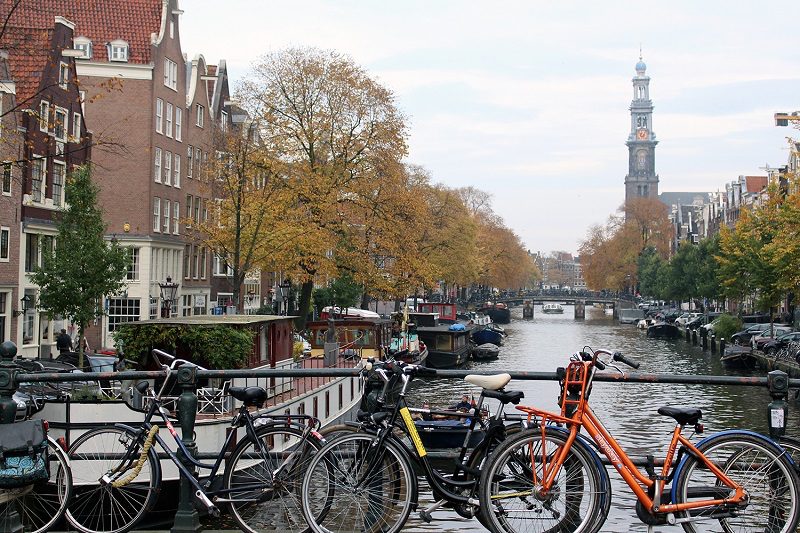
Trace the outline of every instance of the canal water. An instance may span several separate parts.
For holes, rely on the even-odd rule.
[[[504,327],[508,335],[496,361],[472,364],[472,368],[479,370],[552,372],[568,364],[570,355],[585,346],[617,350],[641,363],[638,372],[655,373],[715,375],[748,375],[742,371],[727,370],[718,362],[720,357],[682,340],[650,339],[635,326],[618,324],[601,309],[587,307],[585,320],[575,320],[573,307],[565,306],[563,315],[545,315],[537,305],[534,320],[522,320],[520,308],[512,310],[512,322]],[[702,409],[706,435],[726,428],[743,428],[767,433],[766,409],[770,399],[765,387],[608,383],[595,382],[590,400],[593,409],[630,456],[639,458],[652,453],[658,458],[664,456],[674,421],[656,414],[657,408],[665,405],[698,407]],[[646,532],[647,528],[635,516],[635,498],[613,468],[607,467],[612,480],[613,496],[610,515],[602,531],[615,533]],[[478,394],[478,390],[461,380],[436,379],[414,381],[408,402],[418,405],[425,399],[434,407],[446,407],[457,402],[463,392]],[[427,525],[414,513],[403,531],[413,532],[477,532],[485,530],[476,519],[463,519],[452,511],[433,512],[434,521]],[[512,381],[506,388],[525,391],[523,403],[557,411],[558,384],[553,381]],[[800,404],[791,402],[788,422],[789,434],[800,435]],[[661,526],[656,531],[679,531],[680,527]]]

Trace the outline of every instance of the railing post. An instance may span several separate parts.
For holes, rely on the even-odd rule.
[[[182,441],[191,455],[196,456],[197,448],[194,438],[194,431],[197,409],[197,367],[185,364],[177,370],[177,382],[183,390],[178,401],[178,413],[182,434]],[[180,484],[180,497],[177,511],[171,532],[198,532],[202,529],[199,520],[199,515],[193,504],[194,497],[192,484],[181,475]],[[180,449],[177,454],[185,467],[194,473],[195,468]]]
[[[17,353],[17,346],[12,341],[5,341],[0,346],[0,424],[7,424],[15,422],[17,404],[13,397],[18,385],[17,376],[19,370],[13,367],[13,360]],[[13,500],[0,505],[0,533],[21,533],[23,528]]]
[[[780,370],[774,370],[767,373],[767,384],[772,400],[768,405],[768,423],[771,438],[775,438],[785,435],[786,423],[788,412],[788,406],[787,399],[789,387],[789,381],[788,374]]]
[[[711,353],[714,354],[716,353],[716,335],[712,333],[711,337],[710,346]]]

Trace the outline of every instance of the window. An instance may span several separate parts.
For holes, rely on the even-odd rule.
[[[160,200],[159,196],[154,198],[153,217],[153,232],[160,232]]]
[[[92,42],[86,37],[82,36],[74,39],[74,48],[82,52],[84,54],[80,57],[83,59],[92,59]]]
[[[72,134],[72,142],[80,142],[81,134],[81,114],[76,112],[77,113],[73,113]]]
[[[156,318],[158,314],[158,307],[159,297],[150,297],[149,308],[149,318],[152,320]]]
[[[59,207],[63,206],[64,202],[63,196],[66,173],[66,165],[62,163],[54,162],[53,167],[52,196],[53,205]]]
[[[6,227],[0,227],[0,261],[4,262],[8,262],[10,259],[10,228]]]
[[[156,133],[163,133],[163,100],[157,97],[156,104],[156,111],[155,109],[156,117]]]
[[[172,153],[168,151],[165,151],[164,156],[164,185],[171,185],[172,169]]]
[[[198,104],[196,106],[196,124],[197,126],[202,128],[204,125],[204,108],[202,105]]]
[[[34,326],[36,314],[35,304],[30,304],[23,318],[23,344],[34,344]],[[25,289],[24,296],[28,298],[30,302],[36,302],[36,293],[35,289]]]
[[[222,111],[220,117],[220,128],[223,132],[227,130],[228,117],[228,113],[226,111]]]
[[[197,246],[192,245],[192,253],[190,261],[191,261],[191,271],[190,276],[196,279],[197,277],[197,263],[198,259]]]
[[[169,59],[165,58],[164,63],[164,85],[174,90],[177,90],[178,66],[177,64]]]
[[[58,140],[63,142],[66,141],[67,121],[67,114],[66,110],[56,107],[54,111],[54,137]]]
[[[173,218],[173,234],[178,235],[179,233],[179,224],[180,210],[180,206],[179,202],[175,201],[174,203]]]
[[[174,156],[174,169],[173,182],[173,186],[180,189],[180,183],[181,177],[180,175],[181,159],[180,155],[176,153]]]
[[[34,202],[41,203],[43,199],[45,174],[45,159],[39,158],[32,159],[32,175],[31,194]]]
[[[218,276],[229,277],[233,275],[233,271],[232,267],[228,266],[226,260],[221,256],[214,254],[213,257],[213,265],[212,276]]]
[[[12,168],[12,162],[4,162],[2,165],[2,186],[1,190],[3,195],[11,195]]]
[[[178,141],[182,141],[182,108],[176,105],[175,110],[175,139]]]
[[[166,136],[172,138],[173,111],[173,107],[172,103],[166,102]]]
[[[61,62],[59,65],[59,84],[61,88],[66,89],[68,85],[69,79],[69,65],[65,63]]]
[[[120,40],[116,40],[108,43],[108,55],[109,61],[119,61],[126,62],[128,59],[128,46],[127,42]]]
[[[204,199],[202,202],[202,213],[203,219],[202,217],[203,222],[207,222],[208,220],[208,201]]]
[[[207,252],[205,247],[202,247],[201,252],[200,275],[201,279],[206,279],[207,269],[206,262],[207,264]]]
[[[171,208],[171,204],[169,200],[165,199],[164,202],[163,215],[163,233],[168,234],[170,231],[170,222],[172,214]]]
[[[162,152],[161,148],[157,147],[155,148],[154,167],[154,181],[161,184],[161,174],[162,156]]]
[[[185,247],[183,261],[183,271],[185,279],[190,279],[190,265],[191,249],[191,245],[187,244]]]
[[[199,224],[200,220],[200,209],[201,199],[197,196],[194,201],[194,215],[193,219],[195,224]]]
[[[39,125],[40,131],[47,132],[49,129],[49,102],[45,101],[40,101],[39,120]]]
[[[191,179],[193,171],[193,148],[190,144],[187,150],[187,178]]]
[[[130,281],[139,281],[139,270],[140,248],[132,247],[128,249],[128,256],[129,260],[127,273],[125,278]]]
[[[202,152],[200,148],[196,146],[195,150],[195,154],[194,163],[196,167],[197,171],[195,174],[197,179],[201,179],[201,166],[200,168],[201,162]]]
[[[39,234],[26,233],[25,264],[25,272],[33,272],[38,266],[39,238]]]
[[[185,223],[187,228],[191,228],[192,209],[192,202],[193,198],[192,195],[186,195],[186,219]]]
[[[193,295],[183,295],[182,300],[181,312],[181,316],[191,316],[192,312],[192,301]]]
[[[112,332],[117,330],[120,324],[129,322],[138,321],[140,316],[140,299],[136,298],[110,298],[107,300],[108,306],[108,331]]]
[[[0,341],[4,342],[9,339],[6,333],[7,315],[7,309],[6,309],[8,297],[10,296],[10,292],[0,292]]]

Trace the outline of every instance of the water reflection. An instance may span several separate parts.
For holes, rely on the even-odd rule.
[[[713,375],[742,375],[741,371],[726,370],[719,362],[719,357],[681,340],[675,341],[648,339],[644,332],[630,325],[619,325],[601,309],[587,308],[585,321],[575,321],[573,307],[564,305],[564,315],[545,315],[537,305],[534,321],[521,320],[521,308],[513,310],[511,324],[505,326],[508,336],[497,360],[473,365],[482,370],[523,370],[549,372],[568,364],[570,354],[585,346],[617,350],[641,362],[640,372]],[[767,432],[766,407],[770,399],[766,389],[758,387],[663,384],[618,384],[597,382],[594,386],[591,401],[594,410],[630,456],[642,456],[649,452],[663,457],[669,434],[673,427],[672,420],[656,414],[659,406],[666,405],[700,407],[703,411],[703,420],[707,433],[733,427]],[[616,472],[610,471],[614,493],[611,512],[603,532],[646,532],[648,528],[635,517],[635,499]],[[460,380],[438,380],[415,382],[409,398],[412,403],[421,403],[423,397],[436,406],[444,407],[455,403],[463,392],[477,393],[474,388]],[[405,531],[484,531],[478,520],[465,520],[450,512],[438,511],[432,524],[425,524],[413,513]],[[557,411],[558,383],[546,381],[512,381],[508,388],[524,390],[526,404]],[[800,411],[794,403],[790,408],[788,425],[790,434],[799,434]],[[675,531],[675,527],[663,527],[655,531]]]

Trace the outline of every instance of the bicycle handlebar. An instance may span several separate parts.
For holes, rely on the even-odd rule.
[[[183,359],[178,358],[168,353],[158,349],[153,349],[152,354],[158,363],[164,368],[168,370],[174,370],[178,366],[182,364],[190,364],[196,366],[200,370],[207,370],[207,369],[190,361]],[[166,365],[161,362],[160,357],[168,359],[172,361],[170,365]]]
[[[613,351],[605,349],[598,349],[594,350],[593,349],[595,357],[596,356],[601,354],[606,355],[611,357],[613,361],[622,363],[634,369],[639,369],[640,363],[624,355],[618,351]],[[603,363],[603,367],[597,366],[601,371],[607,366]],[[601,362],[598,358],[597,363]]]

